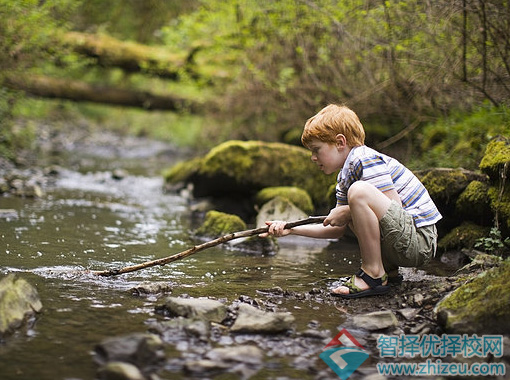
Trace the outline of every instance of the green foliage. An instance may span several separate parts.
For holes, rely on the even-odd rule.
[[[501,231],[497,227],[493,227],[490,231],[489,236],[478,239],[474,246],[476,249],[481,249],[487,253],[492,254],[501,254],[506,248],[506,250],[510,249],[510,237],[502,238]]]
[[[455,113],[423,128],[421,135],[418,141],[421,154],[411,161],[410,166],[420,169],[434,167],[462,167],[466,169],[476,170],[485,152],[486,147],[490,140],[499,135],[506,136],[510,135],[510,108],[504,105],[499,107],[487,105],[479,107],[469,114],[462,112]]]

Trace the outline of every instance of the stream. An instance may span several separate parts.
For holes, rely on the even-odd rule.
[[[358,248],[355,244],[326,243],[312,239],[290,240],[281,239],[279,252],[273,256],[246,254],[232,247],[218,246],[165,266],[154,267],[116,277],[100,278],[83,271],[118,268],[168,256],[195,245],[192,232],[196,227],[188,199],[163,192],[163,179],[158,173],[181,158],[178,151],[162,143],[141,139],[118,142],[112,135],[100,146],[92,144],[72,145],[57,157],[60,168],[41,198],[0,197],[0,209],[12,209],[15,213],[0,219],[0,276],[13,272],[37,287],[44,309],[29,330],[20,330],[0,344],[0,379],[94,379],[98,369],[92,358],[94,347],[106,338],[147,331],[147,321],[162,318],[154,312],[159,300],[157,296],[141,297],[133,295],[132,289],[142,282],[165,282],[173,288],[172,296],[208,297],[225,300],[229,304],[243,296],[259,297],[257,290],[278,287],[295,291],[308,291],[314,287],[324,287],[324,279],[355,272],[359,264]],[[296,330],[304,330],[311,322],[335,336],[345,318],[345,310],[337,309],[334,305],[284,299],[278,308],[292,312],[296,320]],[[185,374],[178,372],[162,372],[162,378],[186,378]],[[178,357],[183,353],[169,347],[166,353],[168,357]],[[116,180],[112,173],[122,168],[126,175]],[[51,166],[55,157],[48,157],[46,163]],[[276,370],[271,376],[282,375]]]

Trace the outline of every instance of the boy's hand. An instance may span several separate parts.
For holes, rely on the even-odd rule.
[[[265,224],[270,227],[269,228],[267,233],[265,233],[259,234],[259,237],[266,237],[270,235],[277,237],[281,237],[286,236],[290,233],[290,229],[285,229],[286,221],[266,221]]]
[[[330,212],[326,218],[323,223],[324,226],[341,227],[346,225],[350,223],[351,219],[350,211],[349,206],[338,206],[333,208]]]

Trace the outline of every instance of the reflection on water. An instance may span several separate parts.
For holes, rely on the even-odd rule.
[[[93,379],[96,369],[90,354],[96,344],[108,337],[147,330],[143,322],[152,317],[156,299],[135,297],[128,291],[142,281],[166,281],[173,285],[175,295],[208,296],[225,299],[230,303],[242,295],[257,296],[256,289],[268,289],[276,286],[297,291],[306,291],[313,287],[322,286],[325,279],[351,273],[359,266],[358,247],[309,239],[280,239],[280,252],[274,256],[248,255],[226,246],[214,247],[177,262],[111,278],[101,278],[86,271],[117,268],[171,255],[196,244],[190,237],[190,214],[185,199],[162,193],[162,180],[158,177],[130,176],[115,181],[107,171],[83,173],[64,170],[60,174],[54,189],[49,189],[46,196],[40,199],[0,198],[0,209],[15,209],[18,217],[0,219],[0,276],[14,271],[38,288],[44,309],[35,326],[27,331],[21,331],[0,345],[0,371],[2,379]],[[342,321],[343,312],[329,306],[291,302],[280,305],[294,314],[301,329],[311,320],[318,320],[323,327],[334,331]]]

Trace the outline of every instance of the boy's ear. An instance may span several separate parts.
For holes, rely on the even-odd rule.
[[[338,147],[342,147],[342,148],[346,146],[347,144],[345,135],[341,134],[337,134],[336,137],[336,143]]]

